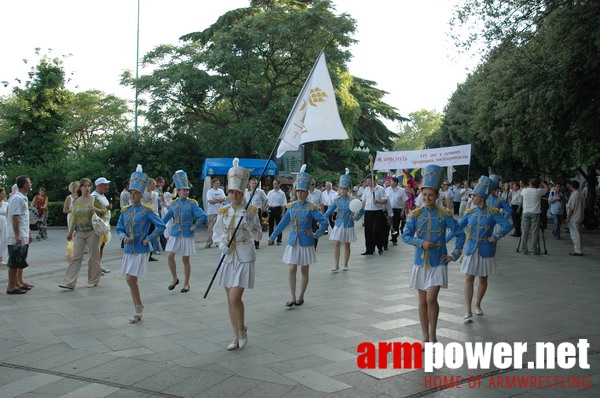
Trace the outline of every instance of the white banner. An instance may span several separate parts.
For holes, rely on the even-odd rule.
[[[470,164],[471,154],[471,144],[466,145],[440,148],[422,150],[406,151],[384,152],[378,151],[374,164],[374,170],[411,169],[418,168],[422,168],[428,165],[433,164],[443,167],[454,165],[466,165]]]

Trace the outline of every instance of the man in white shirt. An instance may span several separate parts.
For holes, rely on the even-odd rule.
[[[276,179],[273,182],[273,189],[267,193],[267,204],[269,212],[269,236],[271,236],[274,230],[276,225],[280,222],[283,215],[285,211],[285,207],[287,204],[287,199],[285,194],[280,188],[280,180]],[[282,234],[279,234],[276,239],[277,245],[281,245],[282,239]],[[269,243],[270,246],[274,243]]]
[[[212,246],[213,242],[212,238],[213,234],[213,230],[217,217],[217,213],[227,199],[224,192],[220,187],[220,180],[217,178],[213,178],[211,182],[213,186],[206,193],[207,204],[205,208],[206,213],[208,218],[208,227],[207,232],[208,236],[206,241],[205,248],[209,248]],[[218,246],[217,244],[214,245]]]
[[[511,188],[512,196],[510,204],[512,209],[512,217],[514,232],[511,236],[518,237],[522,236],[521,226],[522,204],[522,200],[520,188],[519,183],[515,182],[511,182]]]
[[[262,217],[261,213],[266,209],[267,197],[266,193],[262,189],[258,187],[258,181],[254,178],[252,178],[249,183],[249,188],[246,188],[244,195],[244,200],[247,204],[251,200],[251,205],[255,206],[258,210],[259,214]],[[259,249],[260,241],[254,241],[255,245],[255,249]]]
[[[121,209],[126,206],[132,204],[130,203],[129,184],[129,180],[125,180],[123,183],[123,189],[120,195],[120,207]]]
[[[365,209],[364,228],[366,251],[360,255],[373,255],[376,247],[381,256],[387,239],[387,233],[386,206],[388,200],[384,188],[377,184],[370,175],[366,180],[367,182],[367,187],[364,192],[362,198],[363,206]]]
[[[322,210],[322,215],[326,212],[333,202],[333,201],[337,195],[337,192],[333,190],[331,182],[325,182],[325,190],[323,190],[321,194]],[[335,224],[334,215],[332,214],[329,218],[329,225],[332,229]],[[328,230],[326,230],[325,234],[328,234]]]
[[[112,206],[109,201],[105,195],[110,189],[109,183],[111,182],[104,177],[101,177],[95,180],[96,190],[90,195],[97,197],[107,210],[107,214],[108,220],[110,220],[111,214]],[[103,267],[102,262],[103,250],[109,238],[108,233],[100,238],[101,243],[100,248],[100,262],[103,274],[111,272],[111,269]]]
[[[570,182],[569,189],[571,192],[567,205],[567,216],[566,221],[569,227],[571,237],[574,247],[574,251],[568,254],[572,256],[583,256],[581,234],[582,224],[584,220],[585,199],[584,199],[583,195],[579,189],[579,182],[575,180]]]
[[[318,208],[322,213],[323,211],[322,193],[316,186],[316,182],[312,178],[307,197],[307,201],[312,204],[318,207]],[[318,222],[314,219],[312,223],[312,229],[315,233],[319,228]],[[316,249],[318,245],[318,238],[314,238],[314,248]]]
[[[465,211],[469,208],[469,198],[473,191],[468,181],[464,181],[463,187],[460,192],[460,197],[461,201],[459,207],[459,219],[463,216]]]
[[[540,183],[537,178],[532,178],[529,183],[529,186],[521,190],[522,204],[522,219],[523,235],[521,239],[521,246],[520,250],[525,254],[532,252],[536,255],[540,254],[539,243],[539,233],[541,206],[541,198],[547,191],[547,185],[542,182],[543,188],[539,187]],[[531,234],[532,249],[530,252],[528,245],[530,230]]]
[[[28,176],[20,176],[16,178],[17,191],[11,195],[8,206],[7,218],[7,241],[9,258],[7,263],[8,271],[8,279],[7,294],[25,294],[31,285],[27,285],[24,289],[19,287],[19,281],[22,281],[22,272],[28,265],[26,261],[29,245],[32,241],[32,237],[30,232],[29,209],[29,203],[27,195],[31,189],[31,182]]]
[[[399,186],[399,179],[396,177],[392,177],[390,181],[390,185],[386,190],[386,195],[388,199],[388,204],[391,206],[393,214],[392,223],[392,230],[391,241],[394,246],[397,246],[398,233],[403,233],[404,223],[401,223],[403,214],[404,216],[406,202],[408,198],[403,188]]]

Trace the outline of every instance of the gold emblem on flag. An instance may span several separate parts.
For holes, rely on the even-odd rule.
[[[310,90],[309,102],[311,106],[317,106],[317,103],[324,102],[327,98],[328,97],[327,93],[323,91],[318,87],[315,88]]]

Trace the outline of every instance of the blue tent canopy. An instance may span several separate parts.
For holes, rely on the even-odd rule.
[[[204,180],[207,176],[220,175],[227,175],[228,170],[232,167],[233,158],[206,158],[203,164],[201,176],[201,180]],[[260,175],[267,161],[263,159],[239,158],[239,166],[249,169],[251,175]],[[265,172],[265,176],[275,176],[279,173],[275,164],[271,159],[268,164],[267,169]]]

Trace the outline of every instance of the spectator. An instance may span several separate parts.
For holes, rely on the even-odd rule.
[[[111,216],[112,205],[109,200],[105,195],[109,191],[110,187],[109,185],[110,181],[103,177],[99,177],[95,182],[96,189],[91,195],[96,197],[100,202],[107,210],[106,216],[109,221]],[[101,237],[100,242],[100,263],[102,274],[110,273],[112,269],[103,267],[102,262],[103,252],[105,245],[110,239],[110,231]]]
[[[6,199],[6,193],[4,188],[0,186],[0,265],[6,265],[4,261],[8,261],[7,235],[7,222],[8,202],[4,199]]]
[[[523,213],[522,218],[523,235],[521,241],[521,251],[525,254],[533,252],[534,256],[540,254],[539,241],[540,216],[541,210],[541,198],[547,191],[547,185],[542,182],[543,188],[539,188],[540,181],[536,178],[532,178],[529,183],[529,187],[525,188],[521,191]],[[532,250],[529,250],[528,244],[531,231]]]
[[[367,179],[367,189],[365,190],[361,199],[365,208],[364,231],[366,250],[360,255],[373,255],[377,247],[379,255],[382,255],[385,244],[387,241],[387,224],[386,213],[387,197],[384,188],[377,184],[370,175]]]
[[[574,256],[581,256],[583,255],[581,234],[582,226],[584,219],[585,201],[583,195],[579,189],[580,185],[578,181],[574,180],[570,182],[569,188],[571,193],[567,205],[567,216],[566,220],[574,247],[574,251],[569,253],[569,255]]]
[[[120,208],[122,209],[126,206],[131,205],[130,198],[129,188],[130,184],[130,180],[125,180],[122,185],[123,186],[123,190],[120,194]]]
[[[285,208],[287,201],[285,194],[280,188],[280,182],[277,178],[273,182],[273,189],[267,193],[267,203],[269,214],[269,235],[271,235],[276,226],[281,220],[285,212]],[[277,235],[277,245],[281,245],[282,241],[282,234]],[[273,245],[273,242],[269,242],[268,245]]]
[[[77,193],[79,189],[79,181],[74,181],[69,184],[69,189],[70,193],[65,199],[63,207],[63,213],[67,214],[67,227],[69,226],[70,218],[73,209],[73,205],[78,196]]]
[[[34,286],[23,281],[23,269],[28,267],[27,257],[29,246],[32,241],[30,230],[29,209],[27,196],[31,189],[31,182],[28,176],[23,175],[16,178],[16,183],[17,189],[12,195],[9,201],[9,208],[7,214],[7,238],[8,260],[7,264],[8,270],[8,279],[7,294],[24,294]]]
[[[40,187],[38,193],[34,197],[31,202],[31,206],[35,207],[38,213],[38,220],[41,220],[40,229],[38,239],[47,239],[47,230],[48,208],[48,197],[46,194],[46,188]]]
[[[565,197],[563,192],[561,192],[561,183],[556,183],[551,189],[548,197],[548,201],[550,208],[550,212],[553,218],[553,228],[552,233],[555,239],[560,239],[561,235],[561,230],[560,230],[562,219],[564,216],[564,209]]]
[[[108,211],[98,197],[90,194],[91,186],[91,181],[86,178],[82,178],[79,183],[78,197],[74,202],[69,225],[67,239],[69,241],[73,240],[73,253],[67,269],[65,273],[63,283],[59,284],[60,288],[72,290],[75,288],[82,264],[85,246],[89,247],[88,270],[88,278],[87,287],[91,288],[98,285],[102,275],[100,251],[100,244],[102,237],[100,237],[94,232],[92,222],[92,216],[95,212],[98,216],[105,218]]]
[[[512,198],[510,203],[512,210],[512,217],[514,232],[512,235],[514,237],[521,237],[522,235],[521,221],[522,207],[522,200],[520,187],[518,182],[511,182],[512,192]]]
[[[223,206],[223,204],[227,199],[224,192],[220,187],[220,180],[215,177],[212,181],[212,187],[208,190],[206,194],[206,198],[208,203],[206,207],[206,212],[208,219],[208,224],[207,239],[206,243],[205,248],[210,248],[213,243],[212,234],[213,236],[213,228],[217,218],[217,214],[219,209]]]

